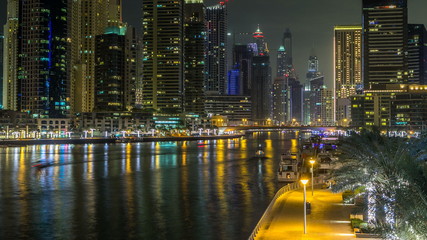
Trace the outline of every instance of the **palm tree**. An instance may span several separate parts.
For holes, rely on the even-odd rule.
[[[411,142],[402,138],[391,138],[382,136],[378,130],[372,130],[353,135],[344,141],[342,148],[344,153],[340,161],[342,166],[333,173],[337,183],[334,188],[335,191],[354,190],[361,187],[365,188],[368,206],[368,222],[370,226],[380,229],[386,239],[411,239],[406,236],[425,236],[427,222],[426,217],[427,202],[425,165],[421,165],[418,157],[422,151],[409,147]]]

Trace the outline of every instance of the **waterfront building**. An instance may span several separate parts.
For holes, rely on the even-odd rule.
[[[204,101],[205,103],[204,84],[207,76],[205,73],[205,63],[206,55],[205,57],[206,30],[205,7],[202,0],[186,0],[185,9],[185,34],[184,51],[185,59],[184,102],[184,106],[185,112],[203,115],[205,111]]]
[[[408,30],[407,7],[407,0],[363,0],[363,68],[364,90],[372,89],[374,85],[382,84],[403,83],[408,83]]]
[[[214,6],[210,6],[206,8],[207,34],[207,44],[206,71],[207,76],[205,86],[205,90],[208,95],[222,95],[226,94],[227,56],[227,17],[227,7],[225,2],[221,2]]]
[[[20,1],[19,28],[18,61],[17,108],[19,111],[28,112],[35,118],[41,118],[52,117],[56,118],[69,117],[70,111],[70,94],[68,70],[69,64],[67,53],[69,45],[67,41],[69,37],[67,16],[68,18],[68,1],[64,0],[31,0],[27,1]]]
[[[183,109],[183,89],[184,67],[183,63],[184,59],[184,40],[183,36],[184,32],[183,26],[184,6],[184,0],[174,1],[163,1],[159,5],[157,1],[149,0],[143,0],[143,99],[143,108],[164,112],[181,112]]]
[[[365,91],[365,95],[352,96],[352,113],[353,119],[352,126],[365,126],[390,127],[420,129],[426,124],[425,120],[427,119],[427,110],[425,102],[427,98],[427,85],[409,84],[389,84],[385,85],[379,85],[372,89]]]
[[[36,130],[37,128],[36,119],[32,118],[30,114],[25,112],[16,111],[10,110],[0,110],[0,133],[2,132],[4,133],[2,137],[6,137],[6,135],[12,136],[11,133],[14,132],[20,132],[28,130],[26,129],[32,130]]]
[[[408,83],[413,84],[427,84],[427,32],[425,26],[422,24],[408,24],[408,68],[409,74],[408,79]]]
[[[362,72],[362,27],[359,25],[354,25],[350,26],[334,26],[334,46],[335,82],[334,80],[335,88],[335,108],[336,112],[335,117],[335,121],[338,123],[348,124],[351,119],[351,112],[347,110],[350,108],[350,102],[349,97],[363,91]]]
[[[206,106],[206,110],[209,116],[216,116],[218,115],[226,117],[231,125],[242,125],[242,124],[246,125],[252,121],[251,100],[249,96],[231,95],[233,96],[207,96]]]
[[[2,64],[3,72],[3,108],[11,110],[18,110],[17,102],[18,80],[17,76],[18,64],[18,46],[19,6],[19,0],[8,0],[7,5],[7,21],[4,27],[4,45],[3,66]]]

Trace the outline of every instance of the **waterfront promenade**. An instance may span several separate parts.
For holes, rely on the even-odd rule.
[[[0,146],[4,146],[13,145],[11,146],[20,145],[24,146],[27,145],[34,145],[67,144],[92,144],[115,143],[121,143],[144,142],[158,142],[181,141],[191,141],[208,140],[229,139],[233,139],[245,136],[241,134],[235,134],[233,135],[223,135],[201,136],[192,136],[172,137],[174,136],[166,137],[152,137],[130,138],[66,138],[44,139],[8,139],[0,140]]]
[[[307,215],[307,234],[303,235],[303,190],[298,190],[289,192],[278,198],[269,215],[272,217],[264,222],[259,231],[255,239],[260,240],[286,239],[293,240],[344,240],[356,238],[350,226],[349,217],[353,207],[352,205],[343,205],[341,194],[335,194],[327,189],[315,189],[314,194],[312,198],[310,187],[307,190],[307,201],[311,202],[311,213]]]

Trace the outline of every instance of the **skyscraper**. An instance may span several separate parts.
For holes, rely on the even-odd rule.
[[[207,50],[206,69],[207,77],[205,85],[206,93],[210,95],[215,95],[219,94],[222,95],[226,93],[226,83],[227,61],[227,8],[225,2],[221,2],[220,4],[207,7],[206,11],[207,29]]]
[[[273,85],[273,119],[276,123],[285,124],[301,124],[303,119],[303,87],[296,77],[287,75],[288,76],[278,77],[276,78]]]
[[[362,30],[361,26],[353,25],[355,26],[336,26],[334,29],[334,51],[335,87],[335,119],[339,124],[342,119],[346,124],[350,121],[351,117],[349,109],[350,107],[350,96],[363,91],[362,74],[361,75],[362,67],[362,58],[361,54],[362,44]]]
[[[286,70],[288,70],[287,63],[287,54],[285,49],[283,45],[281,46],[280,46],[277,52],[277,77],[282,77],[290,73]]]
[[[19,0],[8,0],[7,9],[7,21],[4,27],[4,34],[5,40],[4,45],[3,66],[3,104],[5,109],[14,110],[18,110],[17,103],[18,77],[17,79],[18,59],[18,32],[19,20],[18,22],[19,14]]]
[[[183,103],[183,88],[184,68],[183,59],[184,47],[183,28],[184,4],[184,0],[171,0],[158,2],[157,0],[143,0],[143,67],[143,107],[147,109],[152,109],[165,112],[181,112]]]
[[[252,68],[252,61],[253,53],[251,48],[247,44],[243,45],[239,44],[240,45],[234,45],[233,54],[233,66],[234,66],[233,70],[239,70],[239,81],[235,83],[238,85],[238,91],[237,95],[245,95],[249,97],[251,88]]]
[[[251,85],[252,107],[252,120],[260,124],[269,119],[271,114],[270,112],[272,107],[271,102],[272,102],[271,95],[272,86],[271,81],[271,72],[269,56],[254,56],[252,60],[252,81]]]
[[[70,51],[71,64],[70,79],[71,77],[70,88],[71,107],[72,112],[91,112],[95,106],[95,87],[96,83],[95,74],[95,67],[96,63],[95,54],[95,45],[96,47],[95,36],[103,34],[106,26],[119,26],[121,23],[121,0],[100,0],[96,1],[90,0],[75,0],[71,2],[71,11],[69,24],[71,29],[71,53]]]
[[[287,28],[283,34],[282,45],[284,48],[286,55],[285,54],[284,65],[286,66],[287,70],[289,70],[293,68],[293,57],[292,34],[289,28]]]
[[[204,85],[206,76],[205,72],[205,47],[206,35],[205,12],[205,7],[202,0],[186,0],[184,21],[185,27],[185,40],[184,44],[185,66],[184,97],[184,106],[185,112],[191,113],[202,114],[205,112],[204,101],[205,103]]]
[[[271,71],[269,51],[265,39],[264,35],[258,26],[257,30],[253,35],[254,43],[251,48],[253,53],[252,62],[251,94],[252,104],[252,120],[260,124],[265,123],[266,120],[271,118],[272,110],[273,106],[272,101],[272,95],[273,85],[271,79]]]
[[[105,34],[96,36],[96,41],[95,54],[96,58],[95,77],[97,80],[95,86],[95,106],[94,110],[99,111],[121,111],[125,110],[125,103],[124,99],[125,95],[125,63],[126,65],[125,56],[125,35],[124,28],[113,27],[107,27]]]
[[[364,86],[365,90],[370,89],[375,85],[381,84],[400,83],[407,83],[408,79],[408,70],[407,53],[408,49],[407,8],[407,0],[363,0],[363,72]]]
[[[68,63],[67,53],[68,45],[68,24],[67,20],[69,7],[68,9],[68,0],[31,0],[27,1],[20,1],[19,30],[19,35],[20,39],[18,49],[18,89],[17,93],[18,99],[18,110],[30,113],[33,117],[38,118],[51,117],[55,118],[66,117],[70,112],[69,92]]]
[[[427,34],[425,26],[422,24],[408,24],[408,71],[409,69],[408,83],[415,84],[427,84]]]

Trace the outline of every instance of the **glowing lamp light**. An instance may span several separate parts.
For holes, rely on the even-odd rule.
[[[302,179],[300,180],[303,185],[306,185],[307,184],[309,180],[307,179]]]
[[[312,159],[308,162],[311,162],[309,163],[313,165],[315,162],[316,161]]]

